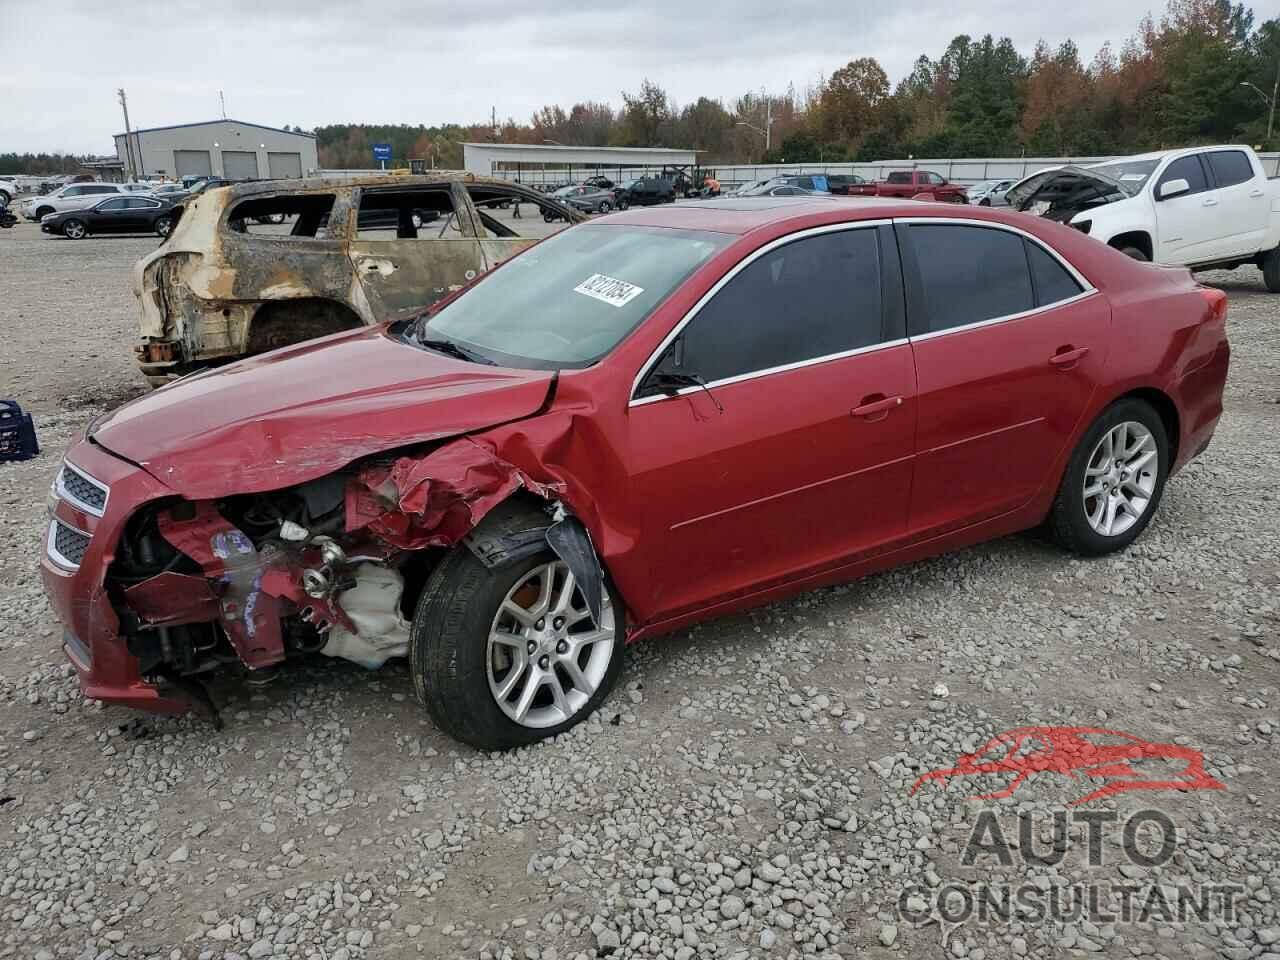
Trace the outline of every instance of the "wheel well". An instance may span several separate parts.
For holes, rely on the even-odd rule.
[[[1116,402],[1126,399],[1140,399],[1154,408],[1160,417],[1166,433],[1170,452],[1170,463],[1176,461],[1180,436],[1180,418],[1175,404],[1167,394],[1155,388],[1141,388],[1116,398]]]
[[[1153,247],[1150,235],[1143,231],[1133,231],[1112,237],[1108,245],[1117,249],[1131,246],[1140,249],[1147,256],[1148,260],[1153,260]]]
[[[54,212],[53,208],[46,205],[37,207],[35,212],[38,217],[40,217]]]
[[[267,302],[257,309],[251,321],[246,343],[246,354],[252,355],[338,332],[357,328],[364,325],[358,315],[349,307],[339,302],[321,298],[302,298]]]

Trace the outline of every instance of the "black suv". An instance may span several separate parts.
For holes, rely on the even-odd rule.
[[[667,177],[644,177],[625,181],[618,188],[616,194],[619,208],[635,205],[651,205],[674,202],[675,197],[675,186],[673,180]]]

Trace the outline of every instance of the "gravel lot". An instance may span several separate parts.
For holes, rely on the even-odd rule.
[[[83,701],[57,647],[59,634],[35,571],[49,482],[67,439],[97,413],[143,391],[130,355],[136,320],[127,269],[155,238],[51,239],[27,223],[0,233],[0,393],[33,409],[45,451],[33,462],[0,466],[0,957],[362,958],[411,956],[492,958],[691,957],[1173,957],[1280,958],[1280,506],[1280,297],[1266,295],[1254,269],[1208,277],[1228,290],[1234,355],[1225,416],[1211,449],[1170,484],[1156,524],[1125,555],[1084,563],[1027,534],[634,647],[619,688],[596,717],[555,742],[501,756],[479,754],[442,737],[424,717],[402,662],[375,673],[323,659],[293,668],[268,689],[218,688],[228,726],[220,735],[200,720],[152,718]],[[1200,749],[1225,790],[1129,792],[1075,809],[1162,812],[1178,827],[1172,859],[1150,868],[1124,858],[1119,823],[1104,828],[1103,864],[1090,864],[1077,822],[1058,865],[960,856],[980,815],[992,810],[1010,843],[1017,843],[1017,811],[1038,813],[1037,832],[1047,838],[1052,814],[1104,782],[1046,773],[999,802],[967,799],[1007,784],[1007,775],[910,786],[921,772],[948,766],[999,731],[1026,725],[1102,726]],[[956,885],[1003,878],[1050,890],[1067,884],[1240,885],[1232,917],[1114,922],[1092,915],[955,920]]]

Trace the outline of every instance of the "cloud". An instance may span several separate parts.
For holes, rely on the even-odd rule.
[[[225,92],[229,117],[271,125],[297,124],[307,128],[334,122],[424,123],[477,122],[491,113],[524,121],[543,104],[598,100],[620,105],[622,90],[636,90],[644,77],[657,82],[682,105],[706,94],[730,102],[749,90],[783,91],[791,83],[801,91],[854,57],[875,56],[896,81],[922,52],[936,57],[957,33],[1009,35],[1026,55],[1038,40],[1075,39],[1086,59],[1107,39],[1117,45],[1132,33],[1149,5],[1128,0],[1077,0],[1067,17],[1058,6],[971,0],[962,11],[940,0],[846,5],[808,0],[698,4],[661,0],[639,7],[595,0],[572,4],[512,4],[481,0],[456,5],[395,0],[357,6],[346,0],[227,0],[212,7],[203,0],[176,0],[159,8],[147,0],[120,0],[112,4],[74,0],[51,9],[25,3],[0,38],[0,88],[9,92],[0,119],[0,151],[51,150],[108,153],[123,123],[114,91],[127,88],[131,121],[142,128],[218,117],[218,90]]]

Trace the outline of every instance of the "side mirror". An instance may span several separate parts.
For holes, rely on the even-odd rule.
[[[1191,189],[1188,181],[1184,178],[1177,178],[1162,183],[1159,188],[1159,200],[1167,199],[1187,192]]]

